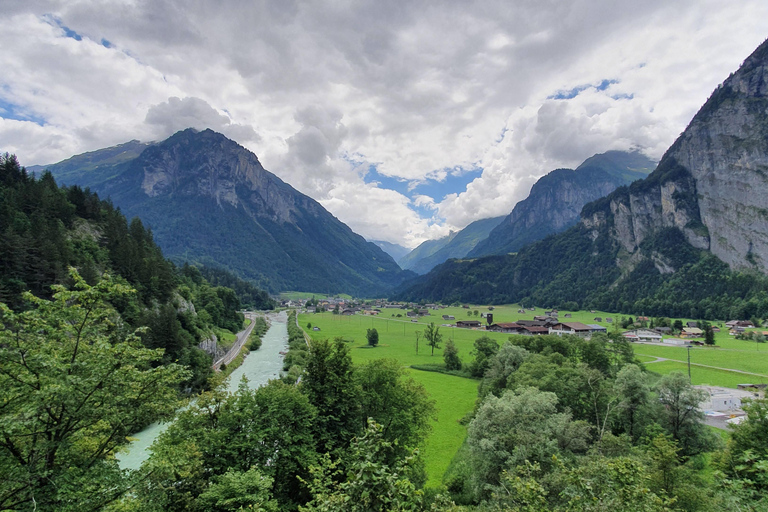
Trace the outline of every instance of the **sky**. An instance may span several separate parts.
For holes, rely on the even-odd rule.
[[[517,0],[481,1],[371,0],[305,1],[283,0],[3,0],[4,22],[0,42],[0,151],[16,154],[23,166],[51,164],[77,154],[133,140],[157,141],[188,127],[217,130],[255,153],[266,169],[313,198],[362,236],[412,247],[483,218],[508,214],[538,178],[557,167],[573,168],[591,155],[611,150],[639,150],[657,161],[713,91],[768,35],[768,3],[764,0]]]

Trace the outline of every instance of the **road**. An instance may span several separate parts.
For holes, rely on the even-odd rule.
[[[218,371],[222,364],[228,364],[237,357],[241,349],[249,337],[255,325],[256,314],[250,312],[246,312],[245,317],[251,320],[250,325],[243,330],[236,334],[237,338],[236,341],[227,353],[218,360],[213,363],[214,370]]]

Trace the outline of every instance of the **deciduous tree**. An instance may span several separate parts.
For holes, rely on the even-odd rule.
[[[69,273],[75,287],[54,286],[53,300],[49,301],[26,294],[25,298],[34,308],[17,315],[1,303],[0,365],[0,509],[33,509],[80,510],[95,509],[125,493],[125,479],[113,456],[128,436],[152,421],[170,416],[178,405],[176,386],[190,374],[179,365],[152,366],[162,359],[162,351],[144,348],[136,333],[127,331],[116,313],[108,304],[108,300],[131,294],[133,290],[105,277],[91,287],[72,268]]]

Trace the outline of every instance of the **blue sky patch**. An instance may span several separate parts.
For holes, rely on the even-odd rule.
[[[442,201],[447,194],[460,193],[465,191],[468,184],[472,182],[482,172],[481,168],[466,169],[459,167],[448,169],[446,177],[441,181],[427,178],[423,181],[411,181],[395,177],[386,176],[378,172],[375,165],[370,165],[364,179],[365,183],[378,183],[379,188],[393,190],[410,198],[420,195],[428,196],[436,202]],[[423,209],[430,216],[431,209]]]
[[[553,95],[548,96],[547,99],[566,100],[572,99],[582,92],[588,89],[593,88],[599,91],[605,91],[610,85],[618,83],[619,81],[615,79],[604,79],[596,85],[592,84],[586,84],[577,86],[569,90],[563,90],[559,91]]]
[[[41,126],[45,126],[45,120],[41,117],[26,112],[19,106],[9,102],[0,97],[0,118],[22,121],[31,121]]]
[[[443,181],[439,181],[431,179],[419,183],[412,189],[415,193],[428,196],[437,202],[442,201],[446,195],[464,192],[468,184],[470,183],[481,174],[482,169],[478,168],[468,170],[458,167],[448,171],[447,175]]]
[[[42,17],[47,21],[47,22],[62,29],[66,37],[71,38],[77,41],[82,41],[82,36],[64,24],[62,20],[55,16],[51,14],[47,14]]]

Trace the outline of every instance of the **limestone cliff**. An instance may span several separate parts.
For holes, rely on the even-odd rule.
[[[656,163],[637,152],[610,151],[589,158],[576,169],[557,169],[540,178],[533,186],[527,198],[519,202],[508,216],[481,242],[469,253],[470,257],[516,252],[525,245],[554,233],[560,232],[579,222],[579,215],[584,205],[612,192],[618,187],[646,177]]]
[[[311,198],[297,191],[264,168],[253,153],[216,132],[188,129],[147,147],[138,156],[115,165],[68,169],[72,184],[88,184],[103,197],[108,196],[129,217],[136,216],[151,227],[156,241],[166,255],[178,262],[189,262],[224,268],[273,292],[288,290],[305,290],[326,293],[348,293],[360,296],[383,294],[413,274],[401,270],[391,257],[374,244],[367,242]],[[75,157],[70,163],[71,167],[94,160]],[[97,155],[112,153],[104,150]]]
[[[593,230],[593,238],[604,227],[628,255],[635,254],[643,240],[656,230],[667,227],[678,227],[692,246],[710,251],[733,268],[755,268],[764,273],[768,272],[768,41],[747,58],[741,67],[717,88],[683,133],[663,157],[658,167],[646,180],[618,190],[609,196],[586,207],[582,214],[582,224]]]

